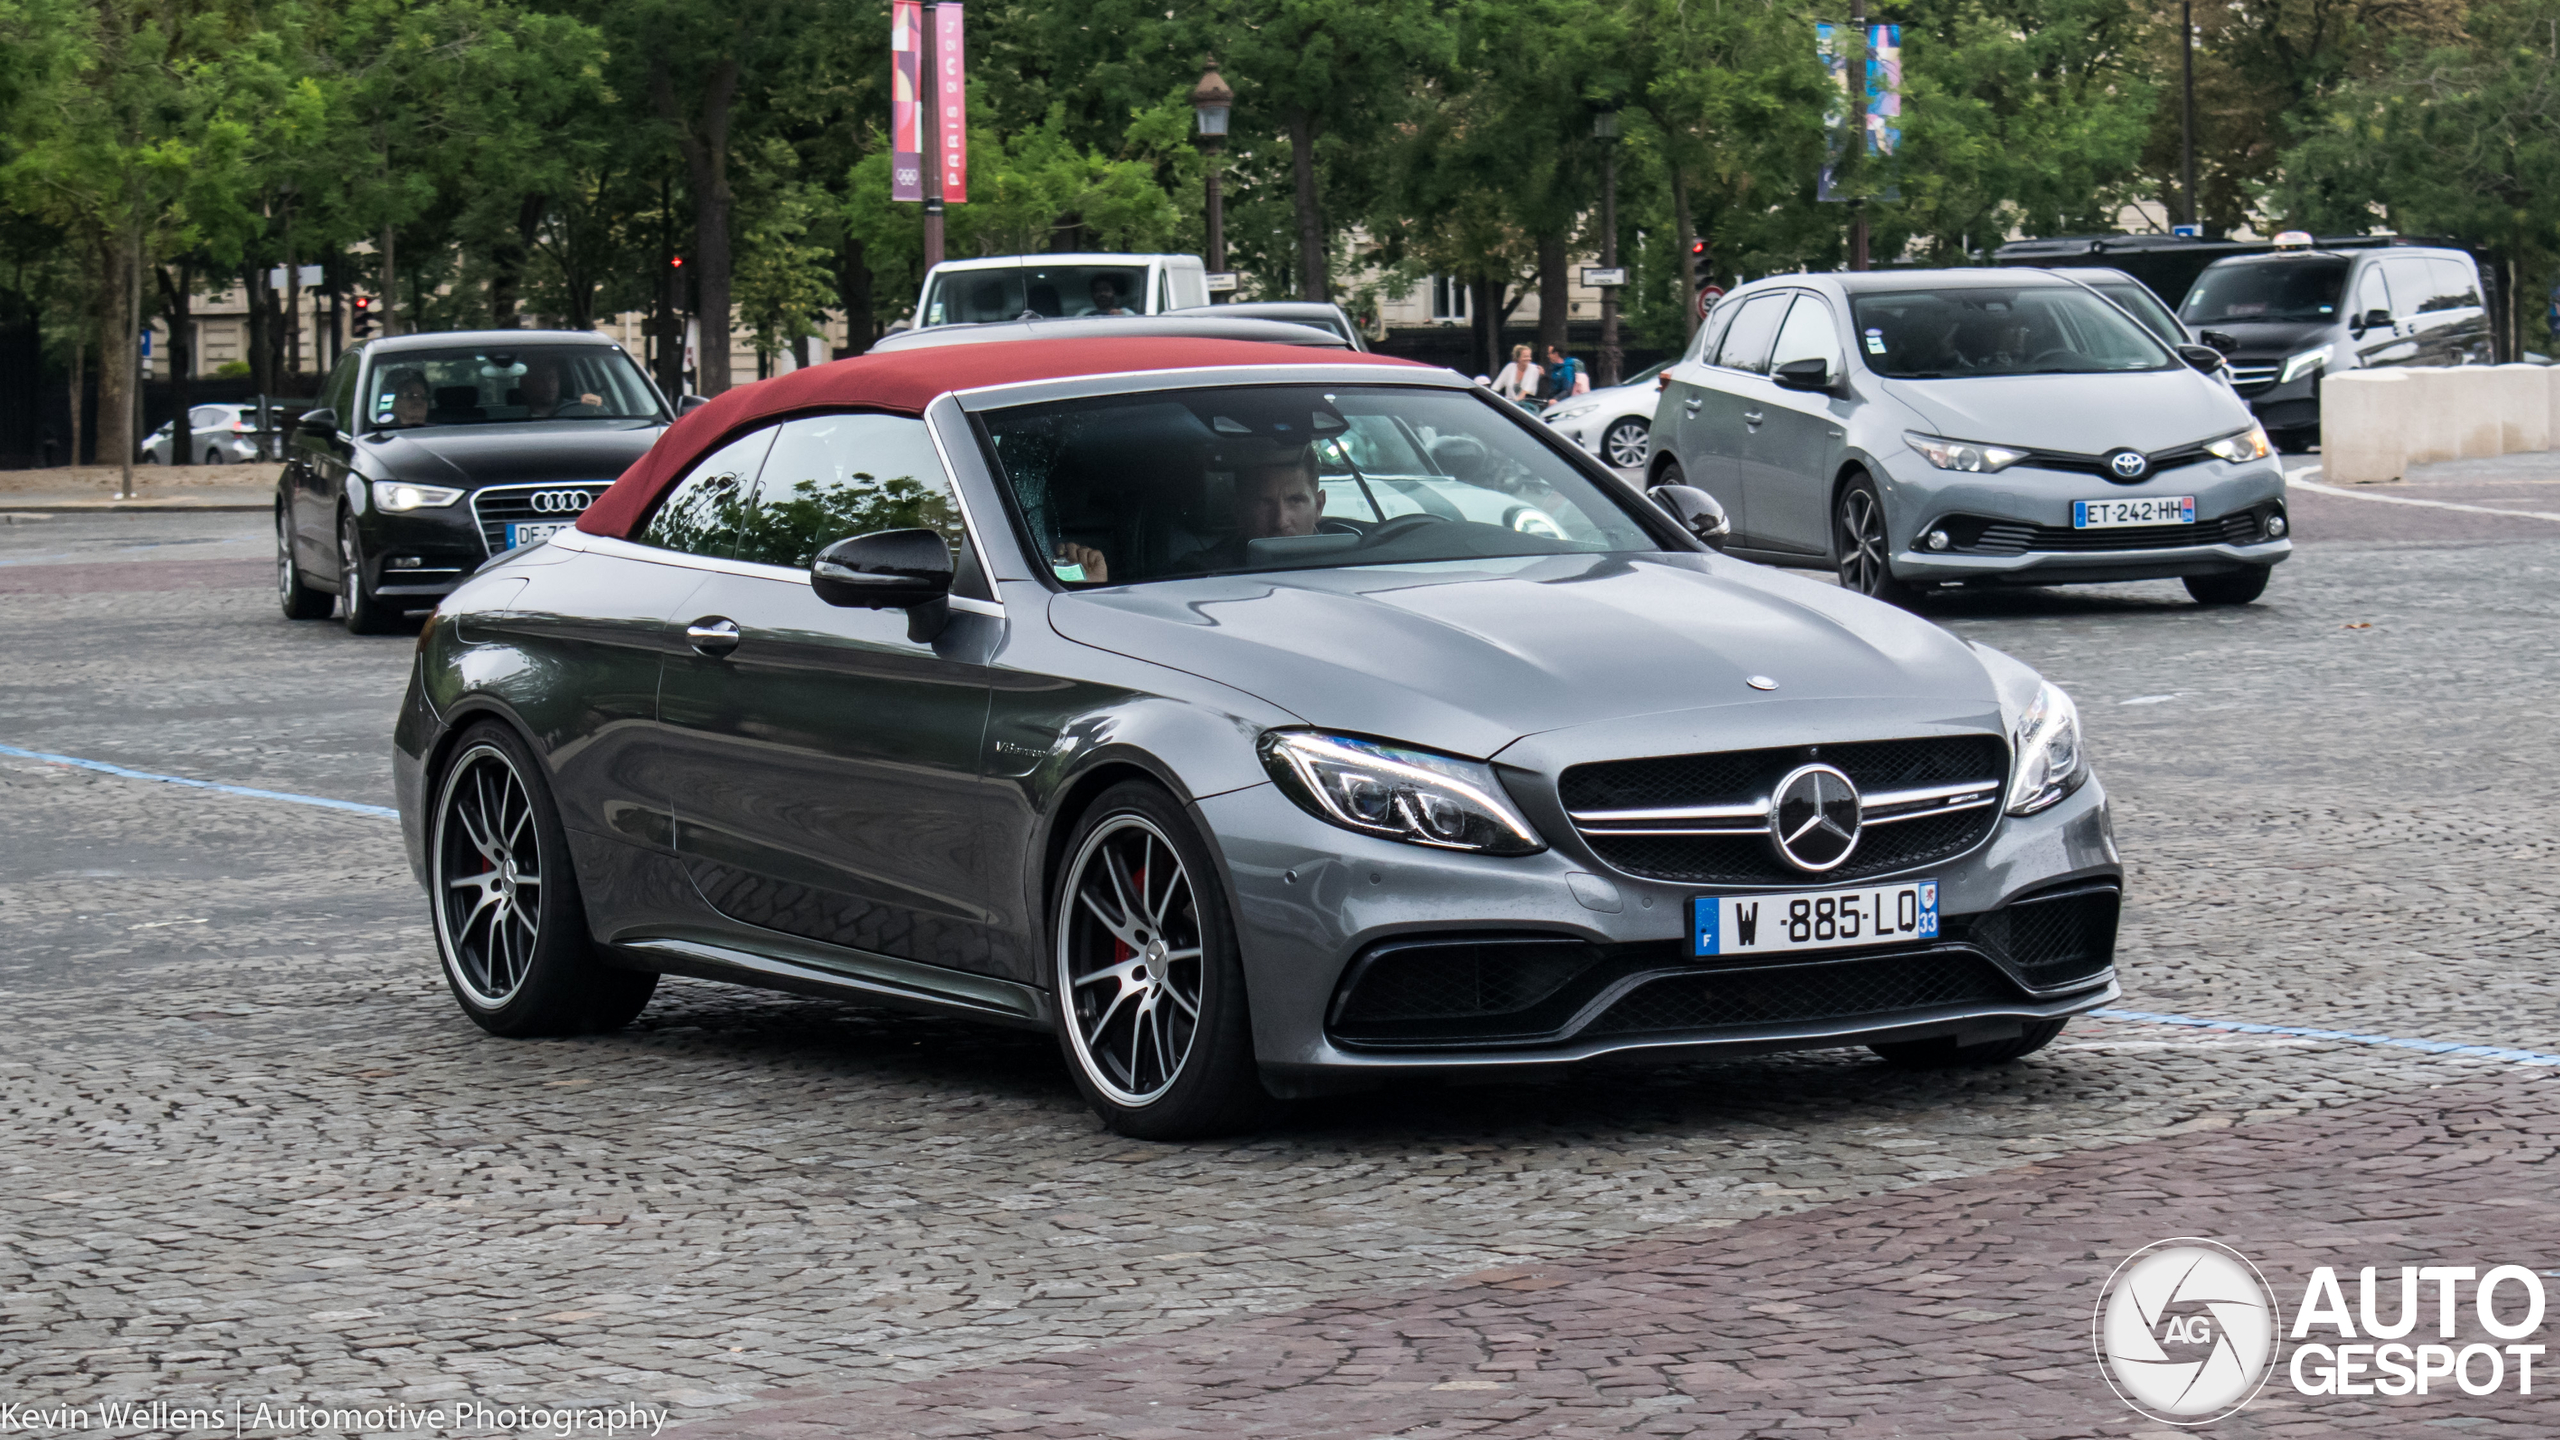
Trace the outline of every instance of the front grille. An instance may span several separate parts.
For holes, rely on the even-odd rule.
[[[2097,976],[2111,967],[2120,905],[2120,892],[2109,884],[2022,899],[2001,910],[1972,918],[1966,938],[2007,958],[2029,985],[2048,990]]]
[[[2258,508],[2186,525],[2086,529],[2046,526],[1971,516],[1952,516],[1940,523],[1958,553],[2003,556],[2034,552],[2065,553],[2174,548],[2214,544],[2248,545],[2262,541],[2268,508]]]
[[[473,514],[492,556],[506,548],[506,524],[517,522],[571,522],[611,484],[609,480],[489,486],[471,494]],[[564,497],[572,495],[579,497],[575,505],[564,509],[558,500],[546,500],[547,509],[536,509],[535,496]]]
[[[2271,360],[2266,362],[2234,361],[2227,362],[2234,389],[2242,395],[2249,395],[2272,387],[2280,371],[2280,361]]]
[[[1337,1009],[1336,1024],[1353,1033],[1391,1022],[1480,1018],[1521,1013],[1548,999],[1591,966],[1598,957],[1592,946],[1573,940],[1490,938],[1391,944],[1372,951],[1352,979]]]
[[[1849,776],[1863,794],[1974,782],[1998,786],[2007,774],[2007,748],[1997,736],[1973,735],[1687,755],[1592,763],[1568,768],[1558,786],[1568,812],[1764,803],[1787,772],[1814,760],[1830,764]],[[1782,860],[1765,832],[1641,836],[1586,828],[1580,832],[1601,860],[1629,874],[1674,882],[1724,884],[1843,883],[1935,863],[1970,850],[1989,834],[2000,812],[1995,804],[1884,823],[1868,823],[1851,858],[1816,880]]]
[[[2020,991],[1988,960],[1972,951],[1950,950],[1747,971],[1697,972],[1662,977],[1636,987],[1583,1031],[1584,1035],[1691,1032],[1871,1017],[1948,1006],[2020,1000]]]
[[[2210,456],[2202,445],[2188,445],[2174,450],[2149,453],[2146,474],[2130,481],[2115,473],[2107,462],[2107,456],[2037,450],[2028,452],[2027,458],[2017,463],[2023,468],[2091,474],[2120,485],[2136,483],[2155,478],[2167,471],[2202,461]]]

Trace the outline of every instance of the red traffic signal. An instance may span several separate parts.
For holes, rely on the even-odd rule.
[[[685,263],[681,256],[673,256],[670,261],[671,268],[681,268]]]
[[[350,324],[352,338],[360,340],[369,339],[374,319],[371,297],[357,296],[352,299],[353,313]]]

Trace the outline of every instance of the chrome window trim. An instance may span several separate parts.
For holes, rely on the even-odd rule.
[[[1271,384],[1322,385],[1402,385],[1465,391],[1479,388],[1456,372],[1434,367],[1315,363],[1191,367],[1171,370],[1141,370],[1018,381],[951,391],[947,395],[970,413],[1041,402],[1153,391]]]
[[[619,538],[572,530],[548,542],[555,547],[690,570],[809,586],[812,582],[809,571],[674,551]],[[1001,603],[954,595],[945,602],[956,612],[1003,620],[1007,613]],[[571,535],[577,537],[570,544],[561,543]]]

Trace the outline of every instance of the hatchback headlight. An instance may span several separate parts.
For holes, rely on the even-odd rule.
[[[2087,779],[2089,771],[2075,705],[2064,691],[2048,682],[2041,684],[2034,700],[2019,721],[2013,738],[2015,759],[2006,808],[2009,815],[2024,816],[2046,809],[2075,791]]]
[[[2254,424],[2244,432],[2206,443],[2204,448],[2211,454],[2227,462],[2238,463],[2264,458],[2273,453],[2273,448],[2262,425]]]
[[[1258,746],[1264,765],[1282,789],[1315,817],[1352,831],[1433,847],[1503,855],[1524,855],[1544,850],[1544,843],[1504,794],[1489,765],[1358,738],[1303,731],[1271,731],[1264,735]]]
[[[2027,458],[2031,452],[2021,449],[1953,440],[1906,431],[1906,442],[1937,468],[1944,470],[1984,473],[1997,472]]]
[[[437,487],[377,479],[372,484],[373,499],[377,508],[391,512],[404,512],[427,508],[440,508],[454,505],[465,492],[457,488]]]
[[[2284,384],[2324,367],[2331,358],[2333,347],[2325,344],[2291,356],[2283,364],[2277,384]]]
[[[1596,404],[1585,404],[1555,408],[1550,410],[1545,417],[1553,424],[1583,418],[1593,413],[1600,407]]]

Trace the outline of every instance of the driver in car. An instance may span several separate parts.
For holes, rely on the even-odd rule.
[[[564,401],[558,362],[551,357],[536,355],[528,359],[526,372],[517,386],[531,418],[584,418],[601,414],[602,397],[594,393],[583,393]]]
[[[1248,545],[1253,540],[1315,534],[1326,504],[1311,447],[1297,446],[1262,453],[1235,464],[1237,531],[1233,536],[1181,559],[1181,570],[1203,572],[1244,568],[1248,563]],[[1064,542],[1057,549],[1057,566],[1081,566],[1084,583],[1109,583],[1108,560],[1097,548]],[[1213,455],[1208,462],[1213,467],[1220,462]]]

